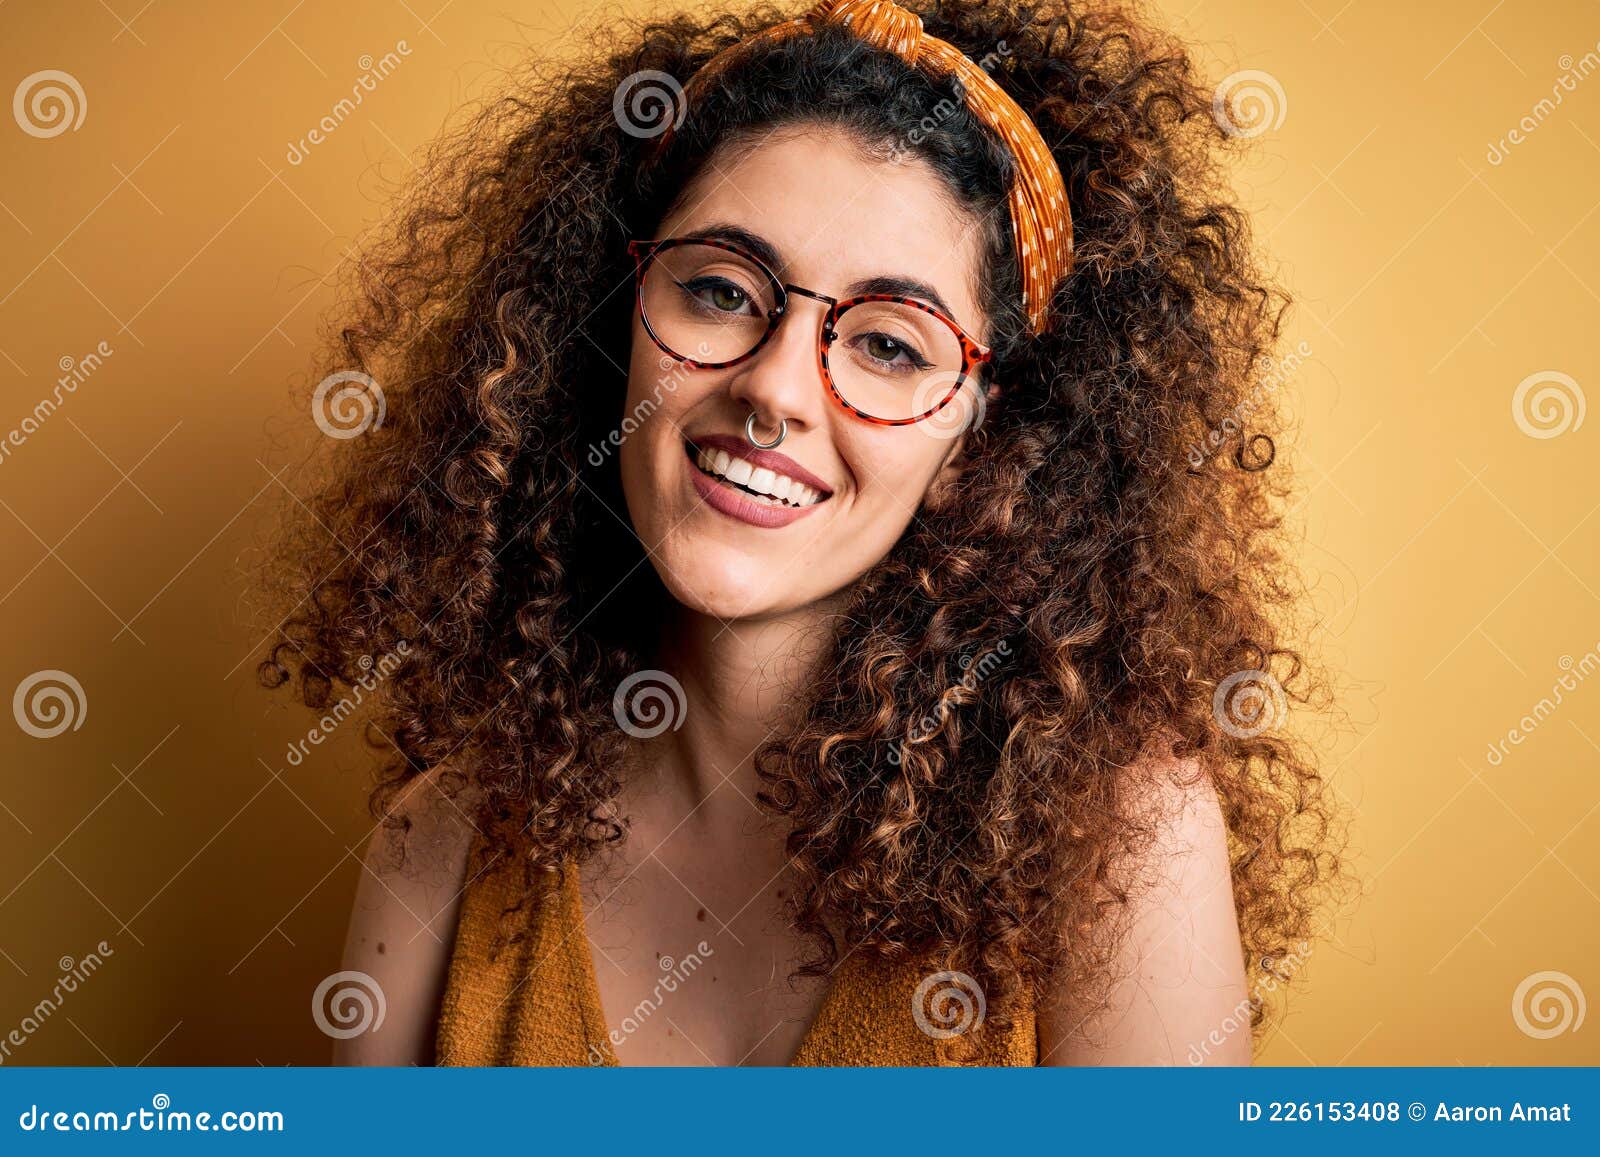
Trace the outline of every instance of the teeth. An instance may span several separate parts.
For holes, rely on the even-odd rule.
[[[736,484],[761,493],[775,501],[792,506],[808,506],[821,500],[820,492],[790,477],[765,468],[756,468],[747,460],[733,457],[725,451],[719,449],[711,451],[699,451],[695,465],[704,472],[724,478]]]

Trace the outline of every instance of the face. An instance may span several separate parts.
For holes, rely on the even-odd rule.
[[[932,419],[910,425],[874,425],[851,413],[830,394],[819,364],[817,342],[827,304],[791,291],[783,320],[752,358],[720,369],[688,368],[662,351],[647,332],[635,303],[626,408],[633,421],[618,452],[624,494],[632,522],[666,588],[682,605],[727,621],[776,616],[828,600],[884,558],[935,486],[946,486],[960,470],[964,431],[978,412],[977,383],[971,381]],[[771,270],[780,281],[840,300],[885,288],[889,278],[921,287],[892,290],[939,307],[975,342],[986,342],[989,330],[980,308],[981,224],[952,201],[936,176],[922,161],[883,162],[864,157],[848,137],[827,128],[808,128],[775,134],[724,162],[713,158],[653,236],[739,239],[726,226],[760,239],[772,250]],[[714,308],[760,313],[759,304],[724,286],[699,293]],[[874,328],[865,354],[892,361],[912,356],[892,335]],[[769,443],[784,418],[788,433],[774,450],[759,451],[746,439],[745,422],[754,411],[756,438]],[[829,351],[829,365],[839,365],[847,351]],[[751,491],[783,494],[777,501]]]

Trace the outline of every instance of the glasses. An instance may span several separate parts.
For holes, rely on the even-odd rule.
[[[659,349],[692,368],[727,368],[751,358],[770,340],[788,309],[791,293],[812,298],[828,306],[819,330],[818,357],[820,373],[832,397],[847,411],[870,423],[905,426],[929,418],[947,405],[991,356],[991,350],[971,340],[951,318],[919,299],[887,294],[866,294],[843,301],[779,280],[762,261],[735,244],[705,237],[629,241],[628,252],[634,257],[638,302],[645,329]]]

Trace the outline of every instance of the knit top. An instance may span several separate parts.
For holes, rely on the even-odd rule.
[[[445,1066],[544,1066],[619,1065],[604,1016],[585,921],[577,866],[570,858],[506,928],[520,935],[493,953],[500,914],[516,902],[524,873],[512,857],[502,857],[486,870],[476,870],[487,850],[482,835],[475,839],[436,1032],[436,1062]],[[958,1033],[929,1009],[929,990],[970,979],[911,960],[893,962],[852,952],[834,972],[822,1004],[790,1063],[797,1066],[1032,1066],[1038,1061],[1033,1003],[1028,997],[1014,1003],[1009,1030],[1001,1032],[972,1012],[983,1007],[974,990],[966,989]],[[923,1000],[922,1014],[914,1012],[914,999]]]

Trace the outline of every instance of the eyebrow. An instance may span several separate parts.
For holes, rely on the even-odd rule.
[[[955,318],[955,312],[936,289],[925,281],[902,275],[885,274],[859,280],[848,286],[840,299],[870,294],[886,294],[913,297],[926,301],[951,318]],[[686,236],[701,239],[714,239],[734,243],[757,257],[772,270],[777,271],[786,264],[776,249],[768,240],[744,227],[729,222],[717,222],[695,230]]]

